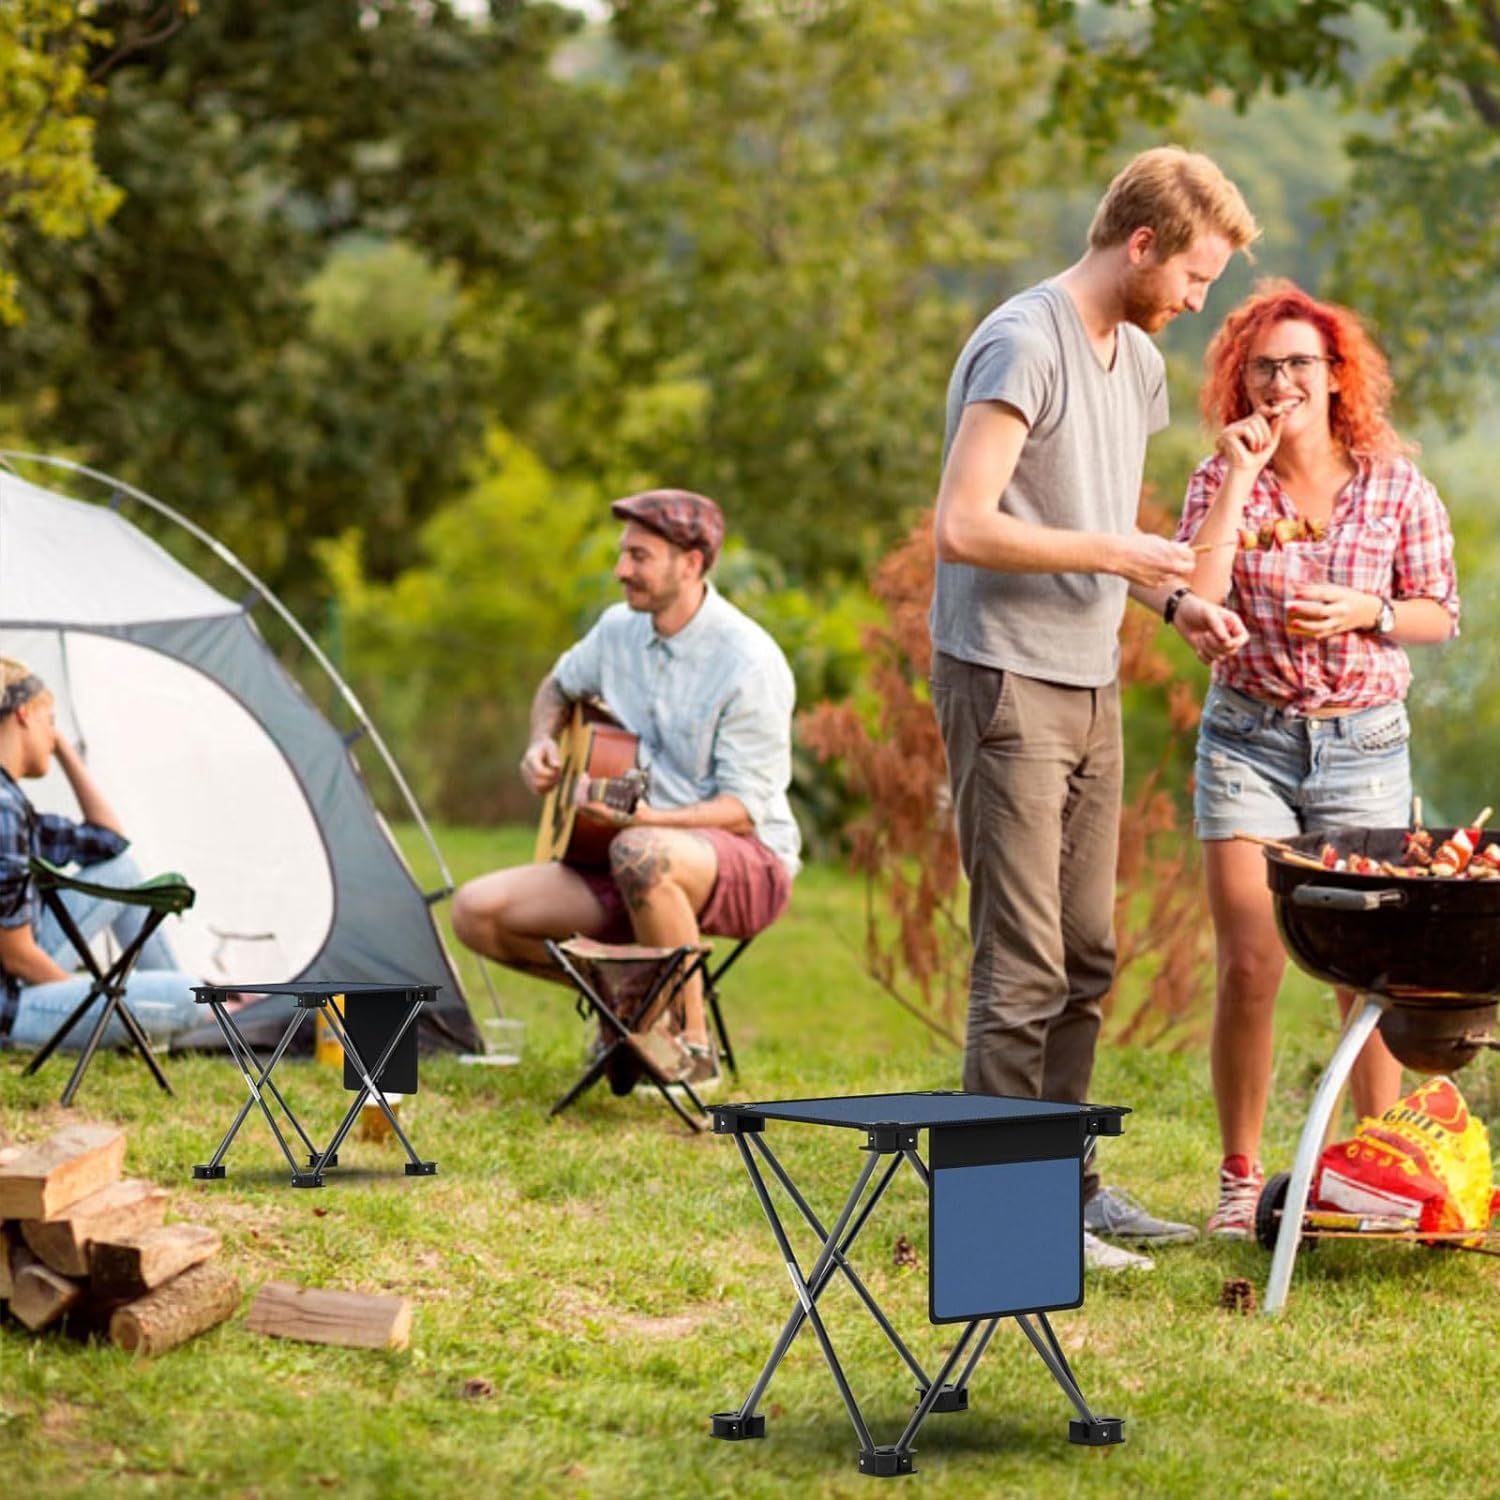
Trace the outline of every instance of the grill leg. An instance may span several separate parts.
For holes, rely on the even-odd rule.
[[[1357,1055],[1377,1024],[1386,1004],[1381,997],[1365,996],[1362,1008],[1351,1012],[1351,1018],[1316,1089],[1311,1109],[1303,1128],[1288,1187],[1263,1306],[1265,1314],[1277,1313],[1284,1306],[1300,1240],[1312,1174],[1322,1151],[1325,1133]]]

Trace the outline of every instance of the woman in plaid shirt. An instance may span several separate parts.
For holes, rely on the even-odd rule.
[[[1195,826],[1203,845],[1219,959],[1211,1058],[1223,1147],[1218,1204],[1207,1233],[1226,1238],[1250,1238],[1261,1179],[1258,1148],[1271,1077],[1274,1004],[1285,965],[1260,849],[1232,838],[1237,830],[1278,838],[1333,828],[1402,826],[1411,796],[1405,697],[1411,671],[1404,645],[1444,642],[1457,630],[1458,602],[1450,525],[1441,501],[1386,418],[1392,387],[1385,360],[1349,309],[1317,301],[1287,281],[1267,281],[1229,317],[1209,348],[1202,408],[1220,437],[1189,483],[1178,536],[1201,550],[1191,590],[1238,611],[1250,634],[1242,651],[1216,664],[1200,727],[1196,761]],[[1400,1096],[1400,1067],[1376,1033],[1366,1045],[1352,1073],[1352,1094],[1360,1115],[1379,1114]]]

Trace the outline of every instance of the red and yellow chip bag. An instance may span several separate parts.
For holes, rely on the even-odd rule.
[[[1421,1231],[1430,1234],[1475,1230],[1475,1242],[1487,1226],[1500,1198],[1494,1191],[1487,1131],[1482,1121],[1472,1115],[1452,1079],[1434,1076],[1378,1118],[1362,1119],[1352,1139],[1329,1146],[1323,1153],[1313,1183],[1311,1207],[1367,1214],[1392,1215],[1414,1219]]]

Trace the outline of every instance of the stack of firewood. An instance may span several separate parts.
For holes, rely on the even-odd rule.
[[[77,1125],[65,1128],[35,1146],[0,1149],[0,1299],[19,1323],[35,1333],[62,1324],[79,1333],[104,1334],[122,1349],[148,1355],[163,1352],[226,1320],[239,1305],[240,1290],[236,1276],[214,1259],[221,1245],[218,1232],[193,1224],[163,1224],[167,1193],[147,1181],[121,1178],[125,1133],[113,1126]]]

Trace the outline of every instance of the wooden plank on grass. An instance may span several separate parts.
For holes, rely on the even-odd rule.
[[[261,1288],[251,1308],[247,1325],[252,1331],[277,1337],[350,1347],[381,1349],[405,1349],[409,1343],[412,1314],[411,1299],[302,1288],[286,1283],[268,1282]]]
[[[119,1178],[125,1149],[125,1134],[115,1126],[75,1125],[61,1130],[45,1140],[26,1149],[0,1168],[0,1219],[47,1219],[57,1217],[69,1206]]]
[[[140,1299],[115,1309],[109,1321],[110,1342],[127,1351],[146,1356],[162,1353],[227,1320],[239,1305],[240,1292],[237,1277],[219,1262],[210,1260],[193,1266]]]
[[[93,1293],[103,1299],[139,1297],[218,1252],[222,1238],[214,1229],[194,1224],[175,1224],[143,1230],[140,1234],[113,1240],[95,1239],[88,1248],[89,1276]]]
[[[21,1221],[20,1231],[31,1250],[52,1269],[66,1276],[85,1276],[88,1272],[88,1243],[97,1240],[119,1240],[162,1225],[167,1198],[165,1190],[141,1179],[126,1179],[107,1186],[67,1207],[56,1219]]]

